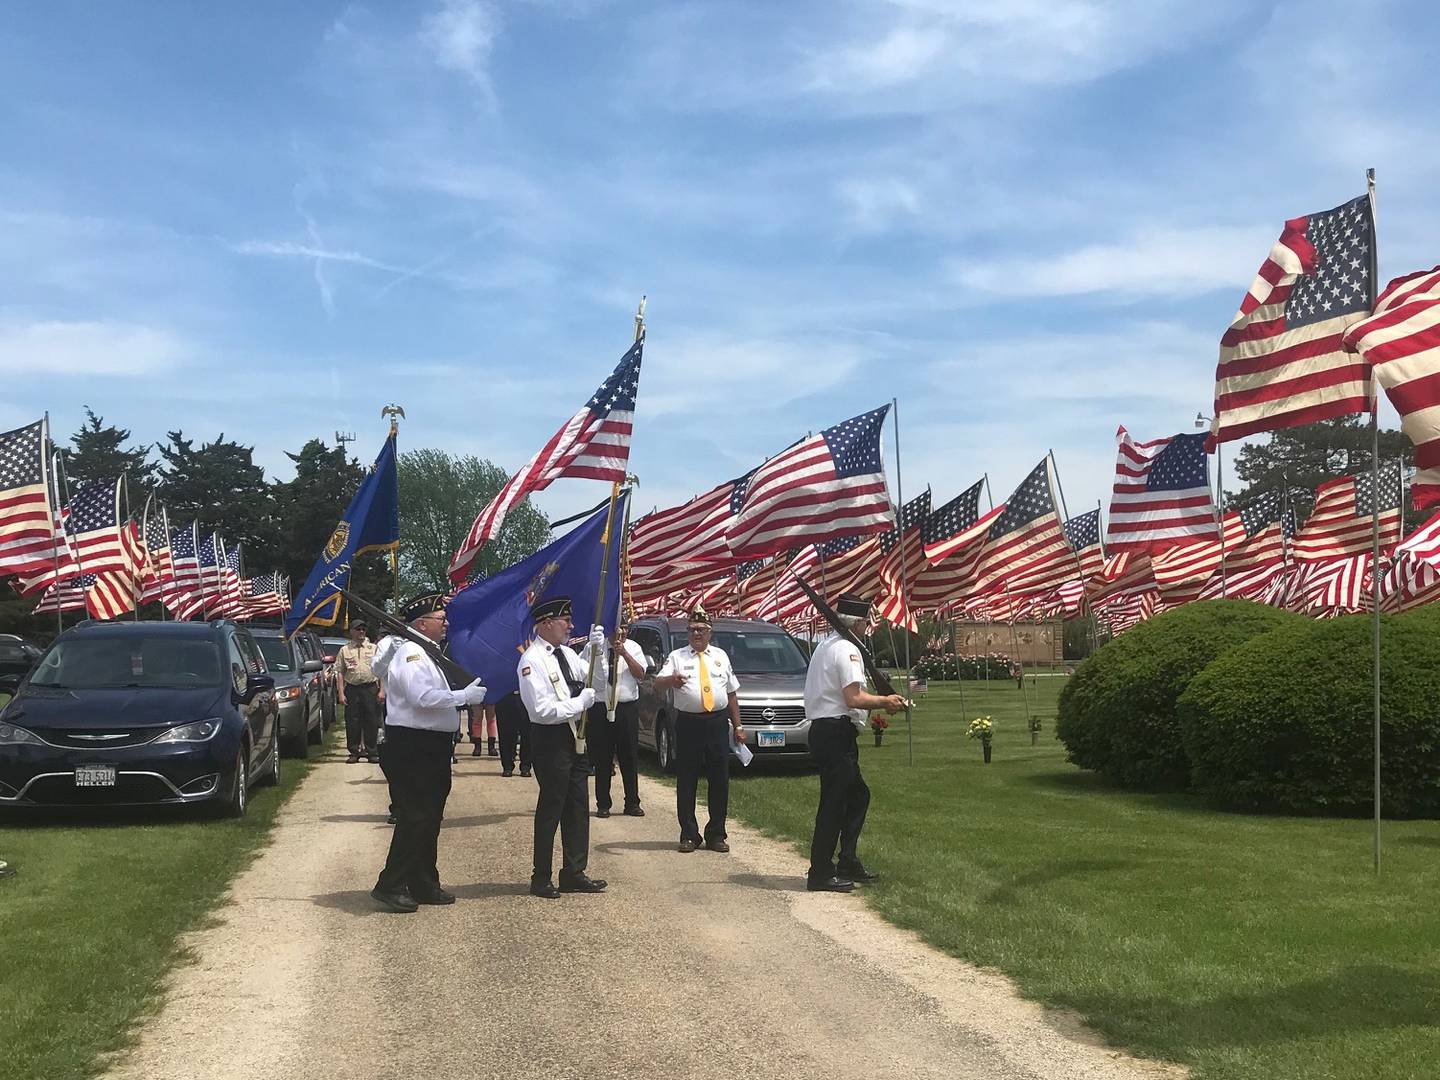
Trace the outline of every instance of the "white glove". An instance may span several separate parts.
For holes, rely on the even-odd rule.
[[[603,649],[605,641],[605,631],[602,625],[593,625],[589,634],[588,643],[591,650],[596,651]]]
[[[594,688],[586,687],[581,690],[578,700],[581,702],[582,711],[588,710],[594,703],[596,698]]]
[[[486,688],[481,680],[477,679],[476,681],[462,689],[460,693],[465,705],[479,705],[486,699]]]

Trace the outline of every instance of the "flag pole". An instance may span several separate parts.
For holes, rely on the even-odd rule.
[[[1071,548],[1076,564],[1078,579],[1081,584],[1080,606],[1089,629],[1090,615],[1085,590],[1085,578],[1083,564],[1080,559],[1079,552],[1075,550],[1067,534],[1066,539]],[[1058,465],[1051,447],[1047,452],[1050,464],[1050,474],[1054,476],[1056,490],[1066,522],[1070,520],[1067,506],[1063,491],[1063,485],[1058,472]],[[1101,536],[1099,517],[1100,503],[1097,499],[1097,543]],[[1063,654],[1063,619],[1062,621],[1062,656]],[[1097,646],[1092,639],[1092,652]],[[1103,554],[1103,541],[1101,548]]]
[[[60,537],[59,528],[63,528],[59,518],[60,506],[49,507],[51,513],[53,584],[56,595],[57,638],[63,631],[63,623],[59,592],[60,583],[58,550]],[[42,442],[42,462],[48,461],[52,475],[46,478],[47,497],[60,498],[60,493],[54,473],[60,468],[60,453],[50,439],[49,415],[47,410],[44,416],[44,430]]]
[[[602,556],[593,618],[599,620],[602,612],[607,582],[609,557],[614,531],[615,510],[622,488],[622,480],[615,480],[613,484],[607,512],[606,523],[601,542]],[[635,316],[634,342],[640,342],[646,333],[644,319],[646,298],[643,294]],[[585,737],[587,714],[581,713],[575,728],[576,752],[585,753]],[[599,657],[599,653],[592,650],[585,685],[593,689],[595,682],[595,673]]]
[[[1373,668],[1373,750],[1374,754],[1373,801],[1373,862],[1375,875],[1379,876],[1381,865],[1381,626],[1379,596],[1380,510],[1380,485],[1378,423],[1378,387],[1372,375],[1371,386],[1372,500],[1372,562],[1371,575]],[[1372,241],[1369,252],[1369,268],[1370,310],[1373,311],[1377,287],[1378,259],[1377,244]],[[1367,192],[1372,221],[1372,234],[1375,233],[1375,169],[1366,170]]]
[[[404,417],[404,408],[396,404],[388,404],[382,408],[381,415],[389,418],[388,438],[397,440],[397,459],[396,464],[397,486],[397,505],[398,503],[398,419]],[[392,566],[392,589],[397,615],[401,605],[399,563],[398,557],[399,547],[399,538],[397,532],[397,539],[390,551]],[[347,631],[350,617],[349,606],[347,603],[345,622]]]
[[[617,627],[624,620],[627,586],[627,577],[626,562],[628,554],[628,541],[631,501],[627,499],[622,521],[620,559],[620,578],[618,583],[619,603],[619,611],[617,617]],[[607,699],[607,721],[613,723],[617,712],[618,696],[619,666],[623,662],[622,649],[616,649],[612,647],[613,661],[610,667],[610,675]],[[638,478],[627,475],[627,482],[638,483]]]
[[[896,460],[896,469],[899,539],[901,559],[901,607],[907,619],[911,617],[909,606],[908,574],[903,515],[904,506],[900,452],[898,408],[898,398],[892,398]],[[907,763],[913,766],[913,710],[911,680],[910,634],[907,627],[901,627],[904,631],[907,741]]]

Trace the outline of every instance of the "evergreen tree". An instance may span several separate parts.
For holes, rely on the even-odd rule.
[[[407,595],[427,589],[448,589],[447,569],[451,558],[462,542],[480,511],[491,501],[510,476],[494,463],[471,456],[452,456],[442,450],[422,449],[401,454],[398,461],[401,530],[400,565],[402,589]],[[488,576],[529,556],[549,542],[549,522],[528,500],[510,509],[500,534],[481,551],[472,568],[472,578]]]
[[[1242,509],[1263,493],[1286,490],[1311,493],[1323,481],[1369,470],[1372,464],[1372,444],[1368,418],[1352,415],[1273,432],[1265,442],[1243,445],[1234,461],[1234,472],[1246,485],[1239,493],[1226,493],[1227,508]],[[1413,464],[1413,443],[1400,431],[1382,429],[1379,433],[1380,468],[1393,467],[1396,459],[1402,459],[1407,469]],[[1307,513],[1310,505],[1305,496],[1297,494],[1300,515]]]
[[[143,507],[145,499],[156,486],[156,464],[150,460],[151,444],[123,447],[131,437],[131,431],[107,424],[89,406],[85,406],[86,423],[70,437],[73,450],[65,456],[65,470],[71,492],[87,481],[126,475],[132,512],[138,515]]]
[[[163,461],[159,468],[159,496],[169,511],[172,527],[182,527],[193,518],[200,521],[203,535],[211,530],[220,532],[228,546],[243,543],[248,571],[255,565],[255,555],[270,556],[277,550],[274,498],[262,468],[253,463],[253,449],[225,439],[223,433],[214,441],[197,447],[179,431],[168,432],[168,443],[156,446]]]

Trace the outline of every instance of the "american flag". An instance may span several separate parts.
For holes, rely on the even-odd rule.
[[[899,525],[881,538],[881,548],[885,555],[879,570],[883,590],[876,603],[881,616],[894,625],[903,625],[915,632],[917,607],[906,594],[910,583],[916,580],[928,565],[922,541],[923,524],[931,515],[931,494],[929,489],[902,506]]]
[[[1294,611],[1319,616],[1367,611],[1371,609],[1371,552],[1365,551],[1342,557],[1304,564],[1294,569],[1285,605]]]
[[[1100,537],[1100,508],[1066,520],[1063,528],[1064,534],[1076,556],[1080,576],[1084,581],[1102,572],[1105,559],[1105,552]]]
[[[144,537],[147,556],[147,567],[142,583],[141,602],[159,601],[175,585],[175,573],[171,543],[171,534],[168,523],[168,512],[161,506],[156,513],[147,513],[145,518]]]
[[[70,500],[63,512],[64,529],[72,555],[71,561],[62,560],[59,566],[59,581],[66,581],[80,574],[135,574],[137,567],[136,554],[123,540],[119,512],[121,479],[86,482]],[[31,594],[48,588],[57,581],[56,567],[47,564],[38,574],[20,579],[17,584],[22,593]]]
[[[774,622],[781,622],[813,614],[813,604],[798,583],[801,578],[813,586],[820,580],[820,553],[817,545],[808,545],[784,566],[756,610],[757,617]]]
[[[0,435],[0,574],[34,574],[54,564],[56,552],[56,520],[58,513],[49,466],[48,450],[49,440],[48,421],[43,419],[33,424]]]
[[[1295,534],[1293,545],[1295,559],[1300,562],[1316,562],[1346,557],[1372,550],[1372,513],[1378,501],[1381,550],[1386,553],[1399,541],[1402,497],[1399,470],[1386,468],[1380,471],[1378,497],[1371,473],[1343,477],[1322,483],[1316,490],[1316,502],[1311,514]]]
[[[736,561],[726,541],[729,526],[739,512],[753,471],[727,482],[679,506],[651,513],[633,524],[627,548],[627,557],[631,568],[633,593],[638,602],[648,602],[668,593],[703,586],[714,581],[721,567],[732,567]]]
[[[1175,606],[1198,599],[1212,576],[1220,573],[1223,551],[1227,561],[1231,550],[1244,542],[1247,533],[1240,513],[1230,512],[1224,516],[1222,540],[1208,539],[1168,547],[1151,553],[1152,572],[1162,600],[1168,606]],[[1223,590],[1228,594],[1229,567],[1227,562]]]
[[[1108,550],[1158,551],[1176,544],[1217,538],[1214,508],[1209,489],[1204,434],[1183,434],[1141,443],[1135,442],[1123,426],[1117,430],[1118,455],[1106,540]]]
[[[1385,611],[1402,611],[1440,599],[1440,514],[1437,514],[1397,546],[1392,565],[1383,578],[1381,606]]]
[[[534,492],[545,489],[554,480],[567,476],[622,482],[626,474],[643,351],[643,336],[630,348],[613,371],[581,409],[508,482],[479,515],[450,563],[449,578],[458,587],[466,582],[477,554],[502,526],[509,509]]]
[[[864,536],[856,535],[834,538],[818,546],[818,553],[821,559],[820,580],[807,579],[811,585],[819,589],[826,598],[832,602],[844,593],[852,592],[872,600],[882,587],[879,571],[883,555],[880,545],[882,537],[873,534]]]
[[[1047,455],[1032,471],[1006,502],[1004,510],[992,523],[975,562],[973,592],[982,593],[1008,588],[1018,592],[1041,592],[1056,587],[1076,574],[1073,554],[1065,537],[1054,498],[1051,475],[1051,458]]]
[[[239,546],[227,550],[222,539],[217,537],[218,549],[221,554],[217,563],[221,584],[217,595],[210,600],[209,615],[234,617],[243,611],[248,590],[241,575],[241,552]]]
[[[1440,266],[1429,270],[1394,279],[1377,298],[1374,315],[1352,325],[1345,335],[1346,345],[1359,350],[1400,416],[1402,429],[1414,444],[1417,472],[1412,481],[1412,498],[1416,510],[1440,504]]]
[[[218,550],[218,536],[212,532],[200,544],[196,554],[196,584],[185,590],[174,592],[165,604],[178,620],[186,620],[204,611],[218,596],[221,586],[221,571]],[[180,565],[177,552],[177,571]]]
[[[190,526],[171,532],[170,543],[172,566],[174,574],[173,588],[168,591],[172,593],[200,588],[201,579],[198,561],[198,523],[192,521]]]
[[[1332,210],[1288,220],[1222,340],[1216,376],[1213,441],[1224,442],[1255,434],[1371,409],[1368,365],[1342,343],[1347,328],[1370,312],[1374,298],[1374,224],[1368,197],[1361,196]]]
[[[249,618],[280,614],[289,608],[287,581],[285,576],[276,571],[249,579],[248,596],[245,601],[243,613],[238,617]]]
[[[820,543],[838,536],[886,531],[895,524],[886,485],[880,450],[881,429],[890,408],[888,404],[810,436],[760,466],[752,475],[742,506],[729,531],[729,547],[736,558],[753,558],[795,546],[797,542]]]
[[[927,560],[933,564],[961,551],[985,536],[990,522],[1003,511],[1003,507],[995,508],[982,518],[979,512],[979,500],[986,481],[983,477],[969,488],[939,508],[925,522],[922,529],[922,545]]]
[[[138,596],[138,573],[145,557],[138,524],[129,520],[120,530],[120,547],[127,565],[122,570],[114,568],[49,581],[35,608],[34,613],[85,609],[92,618],[104,620],[113,619],[135,610]]]

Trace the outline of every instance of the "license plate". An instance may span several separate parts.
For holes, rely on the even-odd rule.
[[[75,786],[80,787],[112,787],[116,786],[117,768],[114,764],[104,764],[77,767],[75,771]]]
[[[762,747],[785,746],[785,731],[758,731],[758,745]]]

